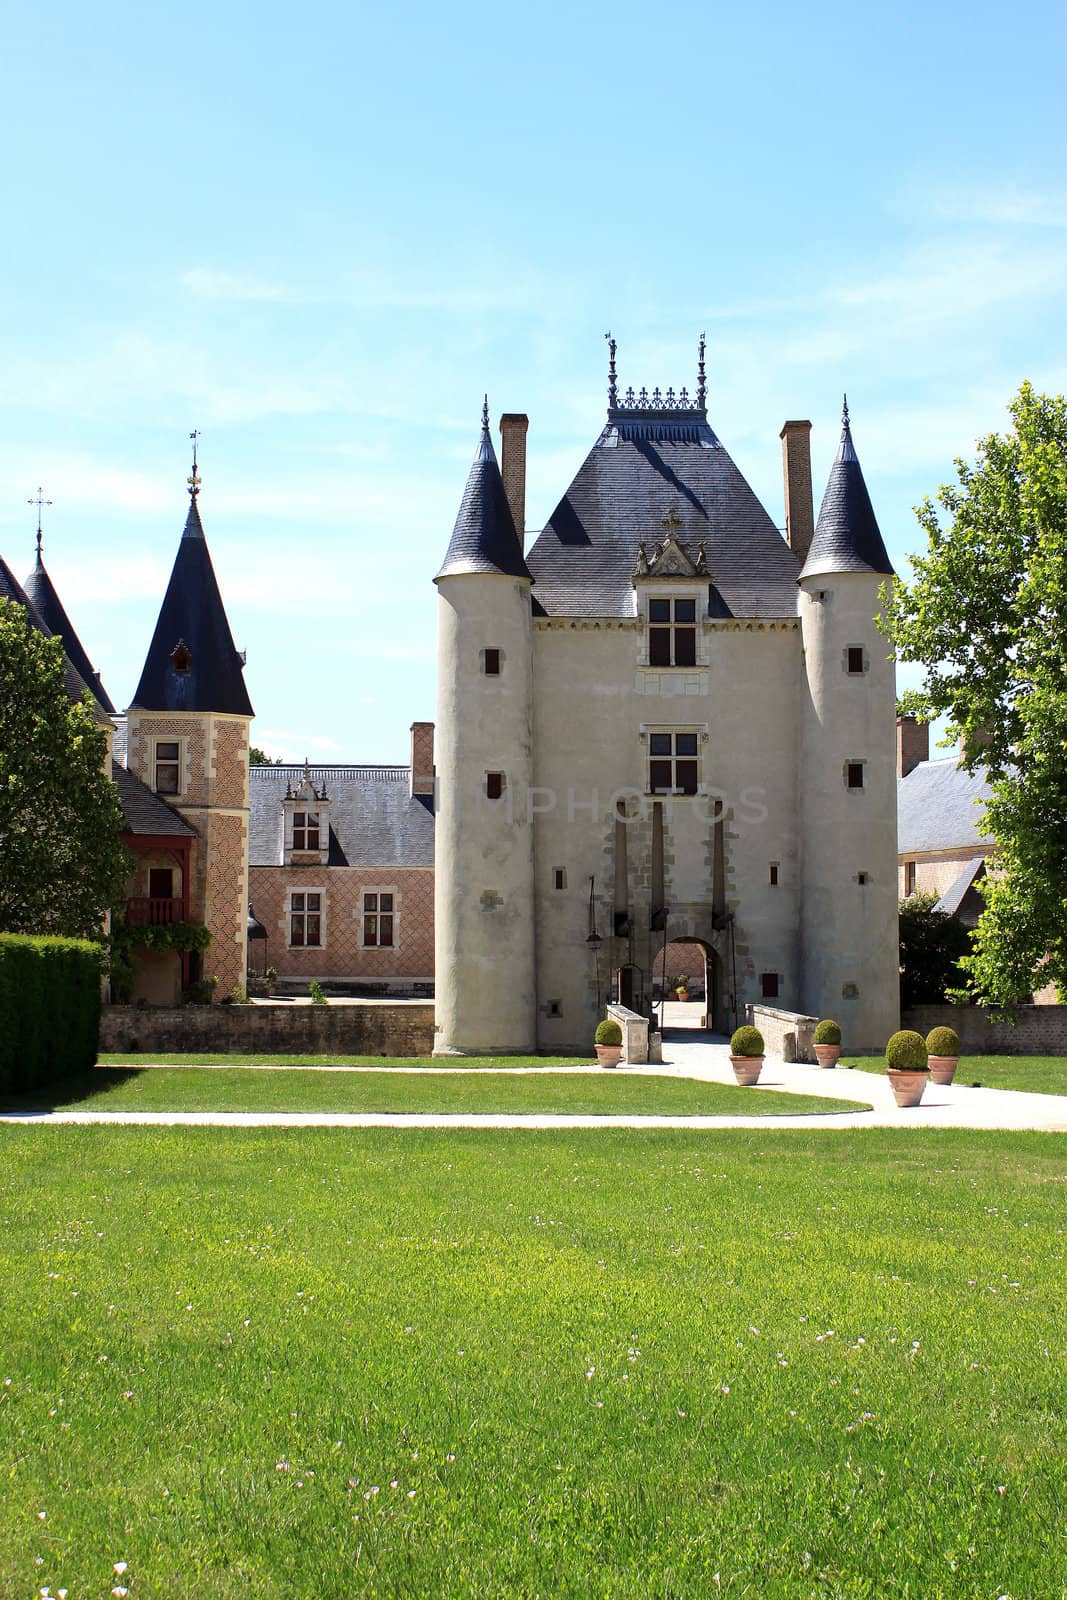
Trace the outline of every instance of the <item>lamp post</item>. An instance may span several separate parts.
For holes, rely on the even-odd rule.
[[[596,926],[595,889],[595,877],[591,875],[589,882],[589,900],[587,946],[593,951],[595,963],[595,969],[597,1004],[598,1015],[601,1008],[601,987],[599,963],[599,957],[602,940]]]

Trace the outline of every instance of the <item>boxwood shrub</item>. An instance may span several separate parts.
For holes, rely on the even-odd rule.
[[[764,1038],[758,1029],[750,1025],[746,1025],[737,1029],[732,1036],[730,1044],[731,1054],[735,1056],[752,1057],[762,1057],[765,1052]]]
[[[823,1019],[818,1022],[814,1032],[814,1044],[819,1045],[840,1045],[842,1037],[840,1025],[832,1019]]]
[[[892,1035],[886,1045],[886,1062],[889,1069],[901,1071],[928,1071],[928,1054],[926,1042],[920,1033],[910,1030],[901,1030]]]
[[[0,935],[0,1093],[25,1091],[94,1066],[98,1045],[102,948],[95,942],[52,936]]]
[[[610,1018],[602,1021],[598,1024],[595,1034],[595,1044],[602,1046],[621,1046],[623,1039],[622,1029],[618,1022]]]
[[[955,1030],[946,1026],[938,1026],[931,1030],[927,1036],[926,1043],[927,1049],[930,1055],[946,1057],[958,1057],[961,1052],[960,1039]]]

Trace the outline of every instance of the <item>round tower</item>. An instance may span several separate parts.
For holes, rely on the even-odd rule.
[[[438,574],[437,813],[435,855],[436,1055],[530,1053],[536,1050],[534,895],[532,831],[528,810],[532,773],[532,661],[531,580],[491,442],[487,404],[483,411],[481,438],[444,562]]]
[[[880,1050],[899,1023],[895,726],[895,673],[888,646],[876,625],[880,585],[893,575],[852,439],[846,400],[840,442],[809,551],[800,576],[798,605],[804,654],[798,782],[803,889],[801,918],[802,1010],[840,1021],[848,1048]]]

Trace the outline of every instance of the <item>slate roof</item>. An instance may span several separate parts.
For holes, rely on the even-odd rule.
[[[863,570],[892,576],[893,569],[883,542],[852,438],[847,402],[843,411],[841,440],[824,495],[813,539],[803,567],[802,577]]]
[[[0,557],[0,596],[24,606],[32,626],[47,637],[51,637],[51,631],[33,603],[4,560]],[[66,692],[72,700],[79,701],[86,692],[90,692],[93,702],[94,719],[99,727],[111,729],[113,724],[100,701],[70,660],[64,650],[64,684]]]
[[[376,867],[432,867],[434,862],[434,821],[432,796],[410,796],[410,768],[402,767],[326,765],[309,767],[311,781],[320,789],[325,783],[330,803],[323,809],[330,822],[329,866]],[[250,865],[255,866],[282,866],[284,858],[284,797],[289,784],[295,790],[306,774],[303,763],[290,765],[253,765],[250,769]]]
[[[978,878],[985,870],[985,858],[980,856],[968,861],[961,872],[935,905],[934,910],[949,915],[958,915],[968,894]]]
[[[994,843],[981,829],[982,804],[990,798],[991,790],[983,772],[970,773],[958,766],[955,756],[944,759],[920,763],[905,777],[898,780],[898,853],[908,855],[967,848],[990,846]]]
[[[473,573],[496,573],[518,577],[530,577],[503,484],[489,429],[487,401],[483,411],[481,436],[444,561],[436,578]]]
[[[243,677],[243,658],[235,648],[194,495],[155,630],[132,705],[148,710],[207,711],[250,716],[254,715]],[[185,643],[190,657],[188,672],[177,672],[171,658],[179,643]]]
[[[80,676],[89,686],[101,707],[110,714],[114,714],[115,708],[105,690],[98,673],[91,663],[50,579],[38,549],[35,567],[24,584],[24,589],[49,631],[62,639],[68,659]]]
[[[116,761],[112,762],[112,776],[117,788],[119,801],[125,821],[125,831],[135,835],[162,835],[188,837],[196,837],[196,830],[189,824],[165,801],[151,790],[135,775]]]
[[[625,617],[635,615],[632,579],[640,542],[663,540],[662,524],[672,508],[682,522],[675,538],[692,545],[705,541],[713,595],[712,614],[742,617],[779,617],[796,615],[799,562],[707,421],[705,410],[691,407],[676,410],[611,409],[606,426],[526,557],[534,583],[534,611],[547,615]]]

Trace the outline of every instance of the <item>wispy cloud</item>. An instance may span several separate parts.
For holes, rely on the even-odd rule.
[[[1067,190],[1039,191],[1010,183],[1002,185],[942,188],[912,186],[905,191],[900,204],[912,210],[917,207],[936,221],[1003,228],[1020,227],[1067,228]]]

